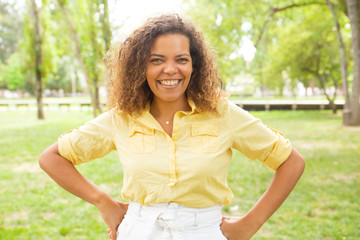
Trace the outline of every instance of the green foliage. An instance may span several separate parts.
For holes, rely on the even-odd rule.
[[[319,15],[318,12],[327,12],[326,6],[314,6],[311,11],[304,11],[301,9],[296,9],[292,10],[297,17],[292,21],[288,21],[282,28],[278,28],[276,38],[271,44],[268,49],[267,55],[265,58],[264,75],[268,76],[267,81],[278,78],[282,79],[282,73],[286,73],[291,80],[295,82],[301,82],[307,87],[310,81],[318,78],[319,74],[326,74],[331,76],[340,80],[340,73],[338,55],[339,51],[335,33],[331,29],[333,25],[333,20],[331,14],[325,14]],[[329,76],[325,82],[331,86],[333,85]],[[270,81],[266,85],[271,86]]]
[[[18,14],[19,9],[14,5],[16,4],[5,1],[0,0],[0,5],[0,88],[14,90],[18,88],[22,88],[24,86],[22,70],[20,61],[21,59],[20,55],[17,52],[19,39],[21,38],[21,30],[22,18]]]
[[[19,53],[13,53],[7,60],[6,65],[4,65],[0,63],[0,72],[2,73],[0,76],[0,88],[6,88],[10,90],[15,90],[19,88],[23,88],[24,86],[24,76],[22,70],[21,61],[21,57]]]
[[[296,1],[264,0],[248,1],[228,0],[224,1],[216,0],[199,0],[195,1],[187,1],[188,5],[187,12],[196,23],[201,27],[210,43],[216,51],[219,58],[219,69],[226,81],[231,81],[242,72],[248,72],[254,77],[258,85],[262,88],[266,87],[277,92],[281,95],[283,87],[287,84],[294,87],[300,82],[309,87],[309,81],[314,81],[316,86],[320,86],[317,79],[322,78],[325,82],[324,87],[337,85],[341,80],[339,65],[340,61],[338,43],[335,28],[335,22],[325,1],[312,1],[302,0]],[[334,1],[343,37],[348,50],[351,36],[347,25],[349,21],[345,14],[346,10],[345,1]],[[250,38],[257,48],[256,56],[247,68],[239,52],[244,37]],[[236,59],[229,59],[229,56],[236,56]]]
[[[36,54],[34,30],[34,15],[31,9],[31,2],[26,0],[27,6],[27,11],[24,12],[24,24],[22,25],[22,29],[24,37],[20,41],[20,49],[19,51],[22,56],[22,68],[24,73],[27,77],[22,81],[25,81],[26,90],[31,93],[35,92],[35,65],[36,61],[35,58]],[[49,10],[50,10],[50,6],[48,1],[42,1],[42,5],[38,6],[39,18],[40,35],[41,49],[41,54],[42,62],[40,68],[41,73],[43,81],[48,77],[51,76],[52,71],[56,70],[56,65],[54,64],[56,47],[54,39],[52,36],[51,20]]]
[[[242,31],[241,28],[243,19],[238,16],[242,15],[238,13],[242,11],[237,8],[242,5],[234,1],[215,1],[202,0],[194,2],[188,1],[188,13],[204,34],[206,39],[214,50],[217,56],[219,70],[222,78],[225,82],[231,81],[234,75],[237,75],[244,66],[244,62],[238,53],[242,35]],[[200,11],[197,9],[203,9]]]
[[[62,89],[66,92],[71,92],[72,90],[72,80],[73,78],[77,79],[77,70],[78,66],[75,62],[74,64],[74,59],[69,57],[69,56],[64,55],[63,57],[57,59],[57,64],[56,62],[57,67],[56,71],[52,73],[52,75],[47,78],[46,85],[45,85],[47,89],[58,90]],[[76,81],[76,89],[80,89],[77,91],[81,92],[81,90],[79,85],[79,81]]]
[[[3,74],[0,74],[0,89],[5,88],[6,88],[6,79]],[[6,65],[5,65],[0,62],[0,72],[3,73],[6,71]]]
[[[206,39],[212,47],[217,57],[220,74],[225,83],[232,82],[236,77],[247,75],[255,79],[256,85],[263,89],[271,89],[280,95],[285,85],[295,86],[300,82],[309,87],[311,82],[320,87],[319,78],[325,81],[325,87],[332,86],[340,82],[338,43],[334,26],[334,21],[325,1],[297,0],[252,0],[184,0],[187,14],[198,26],[204,34]],[[43,65],[41,67],[46,86],[55,89],[63,88],[68,93],[71,89],[70,83],[72,77],[78,75],[80,65],[75,55],[73,37],[57,0],[45,0],[39,9],[41,25]],[[90,1],[82,0],[76,1],[62,1],[69,12],[80,40],[80,51],[90,77],[93,90],[103,83],[101,72],[104,67],[101,61],[110,44],[112,27],[109,22],[107,10],[107,1],[103,0]],[[17,82],[19,78],[10,78],[16,82],[8,86],[18,86],[30,92],[34,92],[34,44],[32,20],[32,14],[28,3],[23,11],[18,11],[14,5],[4,0],[0,0],[0,57],[2,61],[0,68],[7,66],[9,57],[15,52],[20,53],[24,78],[22,83]],[[346,8],[345,0],[333,0],[334,5],[338,16],[347,52],[350,50],[351,35],[348,18],[345,14]],[[243,44],[246,39],[250,39],[256,46],[256,56],[249,65],[243,58]],[[0,87],[4,88],[9,85],[5,80],[5,71],[0,71]],[[347,58],[351,81],[353,64],[351,60]]]
[[[0,0],[0,62],[5,63],[6,61],[17,49],[18,40],[21,36],[21,29],[22,19],[18,13],[19,9],[15,6],[15,2],[11,2],[3,0]],[[0,74],[1,76],[1,71]]]
[[[78,75],[78,69],[79,67],[74,54],[74,42],[71,35],[63,14],[59,8],[57,1],[53,0],[42,1],[41,6],[38,6],[39,10],[39,15],[41,42],[42,65],[40,69],[46,86],[56,89],[62,88],[67,92],[71,92],[71,78]],[[20,74],[15,77],[8,78],[8,74],[1,70],[0,77],[0,87],[13,90],[19,87],[24,87],[25,90],[31,93],[35,92],[35,46],[33,15],[31,8],[31,2],[27,0],[23,16],[19,13],[15,11],[15,7],[8,3],[0,1],[0,22],[1,26],[0,31],[0,47],[13,52],[18,51],[17,55],[22,55],[20,68],[24,77],[19,80]],[[76,29],[81,41],[81,53],[91,77],[98,85],[100,81],[100,71],[104,68],[101,64],[101,60],[110,44],[111,36],[109,33],[110,25],[107,16],[107,8],[104,1],[65,1],[69,10],[71,8],[71,16],[74,21]],[[3,61],[1,68],[11,68],[13,72],[15,65],[8,67],[8,59],[11,53],[1,50],[1,58]],[[23,37],[19,37],[18,33],[21,29]],[[23,19],[22,25],[17,19]],[[17,44],[19,44],[19,49],[15,49]],[[10,63],[15,64],[13,59]],[[73,59],[71,63],[68,58]]]
[[[68,2],[66,6],[70,13],[78,35],[81,43],[80,50],[90,76],[93,80],[98,77],[102,68],[101,64],[103,64],[101,60],[105,54],[107,50],[106,48],[107,44],[105,41],[104,24],[110,24],[101,18],[104,18],[104,1],[87,1],[83,0],[81,1],[72,1]]]

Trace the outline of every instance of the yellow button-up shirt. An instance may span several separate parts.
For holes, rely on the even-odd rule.
[[[143,205],[168,202],[175,202],[190,207],[206,207],[218,204],[229,204],[233,198],[233,194],[227,184],[227,174],[232,154],[232,148],[238,150],[251,159],[258,159],[271,169],[276,170],[289,156],[292,148],[288,139],[280,133],[267,127],[258,119],[225,99],[220,101],[218,108],[220,115],[197,112],[194,103],[190,100],[191,111],[179,111],[174,115],[172,138],[168,135],[150,113],[150,105],[137,117],[126,114],[116,109],[112,109],[80,127],[60,136],[58,143],[60,154],[74,164],[78,164],[102,157],[113,150],[117,150],[120,161],[123,167],[124,174],[122,192],[122,197],[139,203]]]

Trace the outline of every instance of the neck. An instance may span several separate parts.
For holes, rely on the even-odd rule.
[[[155,97],[151,103],[150,111],[153,115],[157,115],[154,117],[160,117],[165,120],[172,120],[176,112],[181,111],[187,111],[191,110],[191,109],[185,96],[184,97],[180,102],[179,100],[174,102],[165,102]]]

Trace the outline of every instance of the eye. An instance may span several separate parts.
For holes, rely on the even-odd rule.
[[[189,59],[187,58],[180,58],[176,60],[181,63],[185,63],[189,62]]]
[[[154,63],[161,63],[164,61],[160,58],[154,58],[149,60],[151,61],[149,62]]]

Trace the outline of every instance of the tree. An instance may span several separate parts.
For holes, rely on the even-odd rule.
[[[352,65],[351,59],[346,59],[346,52],[348,48],[348,42],[352,37],[352,48],[354,53],[354,80],[352,86],[353,90],[350,111],[344,111],[344,124],[345,122],[345,113],[354,118],[359,118],[359,93],[360,83],[356,80],[360,70],[356,70],[360,64],[355,62],[355,58],[360,55],[357,53],[359,48],[358,40],[359,24],[359,0],[353,0],[308,0],[290,1],[270,0],[239,1],[231,0],[222,1],[218,0],[200,0],[196,1],[191,1],[190,5],[192,9],[198,9],[197,5],[204,9],[216,9],[209,15],[220,15],[224,17],[223,22],[226,17],[233,18],[232,12],[238,12],[237,16],[232,21],[232,25],[225,26],[226,30],[221,32],[227,36],[218,35],[222,38],[231,40],[229,44],[225,42],[224,45],[229,45],[233,44],[232,38],[227,37],[235,33],[241,36],[250,36],[257,50],[251,69],[253,76],[257,79],[261,86],[267,85],[271,88],[281,89],[284,83],[283,75],[290,77],[291,82],[294,86],[297,80],[307,85],[317,79],[318,86],[324,88],[331,86],[337,89],[340,79],[343,84],[343,91],[346,99],[348,99],[347,88],[347,67]],[[297,23],[300,26],[307,23],[301,22],[302,16],[310,13],[328,17],[333,16],[332,24],[327,22],[328,29],[325,31],[332,36],[337,36],[339,44],[336,46],[325,38],[321,38],[322,44],[320,44],[317,52],[322,55],[313,56],[311,62],[321,62],[320,67],[316,69],[307,67],[302,69],[302,71],[295,71],[296,66],[289,67],[290,63],[279,59],[273,59],[274,55],[270,56],[269,51],[282,41],[278,36],[282,29],[289,24]],[[352,31],[349,35],[343,27],[349,21],[342,15],[336,14],[340,11],[347,13],[351,23],[351,15],[353,19]],[[301,38],[302,31],[295,31],[290,35],[281,37],[289,39],[290,44],[299,37]],[[211,18],[205,18],[208,23],[201,23],[210,26],[215,26],[216,22]],[[242,28],[238,28],[248,22],[252,27],[247,32]],[[321,18],[318,22],[313,22],[311,26],[315,28],[323,23]],[[335,95],[331,97],[326,93],[330,103],[334,107],[333,100]],[[279,55],[284,53],[281,48],[277,48]],[[334,48],[338,49],[338,54],[333,51]],[[293,55],[297,52],[287,52]],[[323,67],[325,67],[327,72],[324,72]],[[209,4],[211,7],[204,7]],[[271,68],[271,61],[274,68]],[[336,31],[333,32],[334,25]],[[287,74],[290,70],[292,74]],[[305,56],[298,55],[303,58]],[[307,68],[308,72],[304,72]],[[327,67],[323,64],[326,63]]]
[[[52,23],[50,11],[51,7],[48,0],[37,1],[33,0],[26,0],[26,11],[24,13],[24,23],[22,27],[23,37],[19,43],[19,52],[21,56],[23,73],[25,75],[24,84],[24,88],[36,96],[37,104],[37,113],[39,119],[44,119],[43,102],[43,87],[47,78],[55,69],[54,61],[56,48],[54,46],[54,39],[51,35],[52,28],[51,23]]]
[[[93,108],[93,114],[95,116],[102,111],[99,93],[99,89],[102,79],[100,73],[102,69],[101,60],[109,46],[111,41],[110,26],[108,16],[108,8],[106,0],[92,1],[72,1],[56,0],[61,9],[65,17],[68,26],[70,30],[73,42],[74,42],[75,54],[85,77]],[[76,12],[72,13],[68,10],[71,9],[76,10]]]
[[[0,73],[1,71],[0,80],[0,88],[5,88],[11,90],[16,90],[25,86],[24,77],[23,70],[22,72],[21,58],[19,53],[15,53],[8,57],[8,58],[6,62],[6,66],[0,63]]]
[[[338,42],[339,42],[340,62],[340,67],[342,82],[344,98],[345,98],[344,111],[345,112],[347,112],[349,108],[350,101],[348,91],[348,81],[347,77],[348,73],[347,71],[346,52],[345,45],[342,37],[340,25],[337,14],[335,10],[334,5],[330,0],[326,0],[328,6],[333,16],[335,24]]]
[[[191,19],[195,22],[205,35],[205,38],[213,49],[217,56],[219,70],[221,77],[225,83],[229,82],[245,68],[245,63],[239,51],[242,38],[245,34],[241,28],[242,24],[242,18],[239,18],[245,10],[241,8],[243,5],[238,1],[223,1],[201,0],[196,1],[187,1],[188,5],[187,15],[191,16]],[[198,11],[198,9],[202,9],[202,11]]]
[[[87,69],[85,64],[84,59],[81,53],[81,46],[79,37],[72,19],[65,5],[65,1],[59,0],[58,1],[58,3],[65,17],[67,23],[71,32],[72,38],[74,42],[75,52],[76,57],[81,67],[83,73],[85,77],[88,89],[88,91],[90,95],[91,102],[93,109],[93,115],[96,116],[97,114],[97,110],[95,97],[92,88],[91,80],[90,75]]]
[[[11,2],[1,0],[0,3],[0,43],[0,62],[5,63],[6,61],[12,54],[16,52],[17,48],[18,40],[20,38],[21,34],[22,17],[19,15],[18,10],[15,6],[15,3],[9,3]]]
[[[48,76],[46,80],[46,87],[47,89],[56,90],[62,90],[66,93],[76,93],[76,89],[80,89],[79,81],[75,81],[77,80],[77,72],[78,64],[74,63],[74,61],[71,55],[71,54],[67,55],[59,56],[57,58],[56,64],[57,66],[56,71],[52,72],[51,76]]]
[[[338,56],[339,55],[336,40],[336,36],[330,27],[334,24],[329,13],[321,15],[317,14],[327,7],[321,5],[312,7],[311,11],[304,11],[304,9],[294,9],[290,11],[301,11],[303,14],[294,14],[297,16],[295,21],[287,23],[277,30],[277,37],[275,42],[273,42],[267,53],[266,69],[265,73],[270,79],[274,79],[273,75],[284,73],[295,83],[300,81],[306,86],[311,80],[316,81],[318,87],[321,89],[328,100],[330,106],[334,113],[336,112],[336,107],[334,103],[336,96],[336,91],[341,80],[340,70]],[[333,88],[333,92],[328,90]]]
[[[345,47],[343,42],[339,24],[338,17],[336,14],[335,9],[331,1],[325,0],[334,18],[335,22],[335,26],[337,30],[337,35],[339,43],[339,47],[341,68],[341,73],[343,85],[343,91],[345,99],[345,107],[343,113],[343,121],[344,125],[360,125],[360,105],[359,101],[360,83],[360,55],[359,51],[360,41],[360,30],[359,32],[360,24],[360,2],[355,0],[346,1],[346,5],[344,0],[337,1],[338,8],[346,13],[349,18],[352,30],[351,34],[352,42],[352,47],[354,55],[353,59],[354,71],[354,78],[352,86],[352,95],[351,104],[350,104],[348,91],[347,70],[347,65],[345,55]],[[321,5],[323,3],[314,1],[306,3],[305,0],[303,4],[291,4],[281,8],[275,8],[282,11],[291,8],[309,4]],[[329,105],[332,105],[331,101]]]
[[[101,0],[99,4],[97,4],[98,10],[100,14],[100,20],[102,28],[102,33],[103,39],[105,46],[105,51],[108,51],[110,48],[112,36],[111,27],[109,19],[108,5],[108,1],[106,0]]]
[[[360,90],[360,0],[346,0],[347,9],[351,27],[352,42],[351,47],[352,45],[353,71],[352,96],[350,107],[350,111],[345,113],[344,117],[344,121],[343,121],[345,125],[360,125],[360,104],[359,100]]]
[[[16,4],[5,1],[0,0],[0,89],[9,89],[13,90],[24,87],[22,76],[21,60],[20,55],[16,53],[18,46],[18,41],[21,37],[21,31],[22,17],[19,13],[18,8],[14,5]]]
[[[36,84],[36,91],[37,109],[37,113],[38,119],[43,119],[45,118],[44,114],[43,105],[43,86],[42,88],[43,82],[44,73],[43,70],[43,56],[42,49],[43,33],[40,32],[40,29],[39,10],[35,0],[31,0],[31,7],[33,22],[33,32],[34,30],[33,36],[34,58],[35,62],[34,66],[35,68]]]

